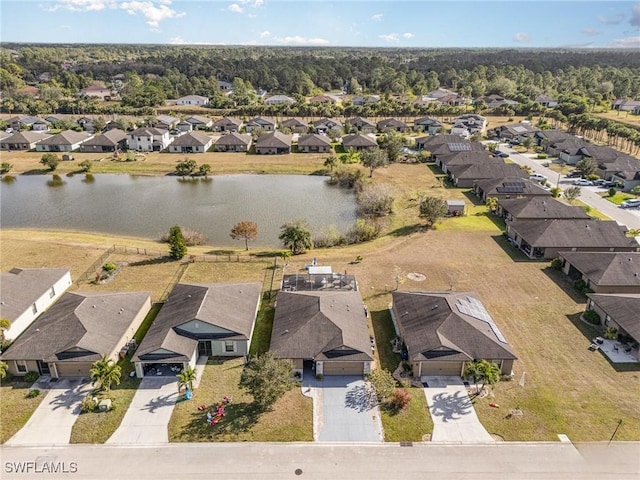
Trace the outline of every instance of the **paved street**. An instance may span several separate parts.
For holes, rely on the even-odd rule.
[[[640,469],[640,443],[615,443],[608,447],[606,443],[574,446],[570,443],[555,442],[543,443],[505,443],[485,445],[458,445],[416,444],[409,446],[394,444],[356,444],[352,445],[307,443],[290,444],[228,443],[178,444],[147,446],[78,445],[63,447],[4,447],[0,449],[3,479],[31,479],[40,477],[49,479],[76,478],[88,480],[129,478],[139,480],[185,479],[206,475],[206,479],[322,479],[409,480],[431,478],[454,478],[458,480],[517,480],[534,479],[609,480],[637,480]],[[57,467],[60,473],[34,474]],[[30,470],[26,473],[14,473],[17,468]],[[76,474],[62,473],[63,468]]]

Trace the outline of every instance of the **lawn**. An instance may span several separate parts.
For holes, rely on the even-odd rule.
[[[433,423],[430,415],[428,412],[428,406],[423,388],[412,387],[407,389],[411,396],[411,400],[408,406],[402,411],[398,413],[391,412],[387,409],[381,407],[381,418],[384,430],[385,442],[420,442],[424,440],[424,435],[432,433],[433,429]]]
[[[294,387],[275,403],[272,410],[261,414],[253,407],[251,396],[238,386],[244,362],[240,358],[221,361],[210,360],[206,366],[199,386],[195,391],[192,399],[178,403],[175,408],[169,424],[169,439],[173,442],[237,442],[242,441],[273,442],[312,441],[312,399],[303,396],[299,387]],[[230,396],[233,400],[231,404],[226,406],[224,418],[215,426],[209,425],[206,421],[206,411],[198,411],[197,406],[215,407],[226,396]]]
[[[613,196],[609,196],[608,192],[604,192],[600,193],[600,196],[613,203],[616,205],[620,205],[624,200],[639,198],[638,196],[619,191]]]
[[[48,392],[43,389],[38,397],[28,398],[26,396],[30,389],[31,384],[15,380],[4,380],[0,388],[0,397],[1,401],[0,416],[0,444],[4,444],[8,440],[24,426]]]

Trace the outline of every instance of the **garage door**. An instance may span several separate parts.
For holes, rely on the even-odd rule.
[[[362,375],[364,370],[364,366],[363,362],[329,362],[325,361],[323,367],[323,375]]]
[[[62,377],[67,376],[89,376],[89,370],[91,369],[92,363],[86,362],[77,362],[73,363],[57,363],[56,366],[58,372],[58,376]]]
[[[460,376],[461,374],[462,366],[460,362],[436,361],[432,361],[428,362],[422,362],[422,366],[421,373],[422,376]]]

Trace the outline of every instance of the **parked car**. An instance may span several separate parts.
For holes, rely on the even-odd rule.
[[[606,189],[614,187],[618,188],[620,186],[617,182],[613,181],[604,181],[598,185],[602,188],[606,188]]]
[[[513,146],[516,145],[520,145],[521,142],[519,140],[515,139],[514,139],[510,141],[509,140],[509,145]]]
[[[596,179],[598,180],[594,180],[593,183],[596,186],[600,186],[604,184],[607,181],[603,179]]]
[[[533,173],[529,175],[529,179],[534,180],[535,180],[542,183],[547,181],[547,177],[543,175],[537,173]]]
[[[505,158],[509,157],[509,154],[501,151],[500,150],[496,150],[495,149],[494,154],[499,157]]]
[[[621,208],[636,208],[640,207],[640,199],[630,199],[622,202],[620,205]]]
[[[587,180],[588,179],[579,178],[581,179],[576,179],[573,183],[574,185],[581,186],[592,186],[594,185],[593,181]]]
[[[567,174],[567,178],[573,178],[582,177],[583,173],[579,170],[574,170]]]

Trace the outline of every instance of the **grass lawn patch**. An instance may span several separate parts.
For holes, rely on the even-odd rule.
[[[263,302],[259,311],[254,329],[253,336],[251,340],[250,351],[250,356],[255,356],[263,354],[269,350],[270,341],[275,313],[275,309],[272,303],[263,298]]]
[[[593,218],[603,220],[611,220],[611,218],[606,215],[598,210],[577,199],[569,202],[563,199],[558,199],[568,204],[574,206],[578,206],[583,208],[587,214]]]
[[[271,411],[260,414],[253,405],[251,396],[238,386],[243,366],[243,360],[238,358],[222,361],[210,360],[206,366],[200,384],[191,400],[179,402],[176,406],[169,424],[169,439],[173,442],[236,442],[240,441],[271,442],[312,441],[312,399],[303,396],[299,387],[295,386],[275,403]],[[226,406],[225,415],[217,425],[211,427],[206,420],[206,410],[200,412],[196,407],[203,405],[214,408],[226,396],[232,397],[232,403]]]
[[[423,388],[412,387],[407,389],[411,396],[411,400],[408,406],[402,411],[398,413],[394,413],[385,408],[381,408],[381,418],[384,430],[385,441],[390,442],[401,442],[405,441],[418,442],[423,441],[423,435],[432,433],[433,429],[433,423],[430,415],[428,411],[428,406]]]
[[[627,193],[619,191],[613,196],[609,196],[608,192],[599,193],[599,195],[612,203],[616,205],[620,205],[624,200],[639,198],[632,194]]]
[[[46,395],[47,390],[41,390],[40,395],[32,398],[27,398],[31,384],[23,382],[17,378],[3,381],[0,387],[0,397],[1,401],[0,416],[0,443],[3,444],[15,434],[24,426]]]

